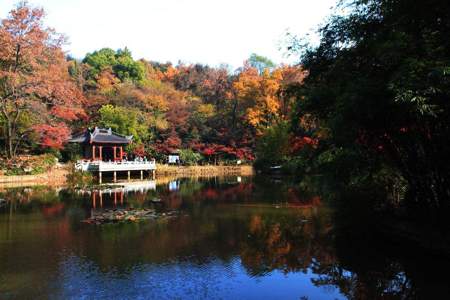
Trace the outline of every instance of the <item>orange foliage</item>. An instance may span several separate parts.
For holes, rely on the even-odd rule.
[[[121,82],[120,81],[117,77],[115,77],[113,73],[111,68],[109,68],[104,70],[96,77],[97,88],[100,94],[109,94],[113,92],[114,90],[115,85],[116,85]]]
[[[284,66],[275,69],[271,72],[267,69],[260,75],[257,69],[246,65],[234,83],[233,88],[241,107],[245,112],[245,120],[258,131],[256,132],[261,134],[263,129],[268,127],[273,124],[278,120],[287,117],[287,105],[284,93],[284,87],[289,84],[296,83],[301,83],[306,75],[299,67]]]

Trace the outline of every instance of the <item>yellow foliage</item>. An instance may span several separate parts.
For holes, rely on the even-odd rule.
[[[200,104],[197,109],[197,111],[205,117],[209,118],[215,115],[215,112],[214,105],[210,104]]]
[[[246,120],[251,125],[260,133],[278,119],[281,118],[280,106],[281,100],[279,96],[279,92],[283,76],[282,70],[276,68],[272,73],[266,68],[261,75],[258,72],[255,68],[247,67],[241,73],[238,79],[233,86],[236,95],[242,107],[244,107],[246,111]]]

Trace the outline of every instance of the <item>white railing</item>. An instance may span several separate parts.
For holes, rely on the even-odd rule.
[[[114,162],[112,161],[108,162],[100,161],[91,161],[79,160],[75,165],[75,169],[83,171],[97,171],[101,172],[112,171],[131,171],[136,170],[134,171],[145,170],[156,170],[156,164],[155,160],[145,161],[146,160],[140,161],[118,161]]]

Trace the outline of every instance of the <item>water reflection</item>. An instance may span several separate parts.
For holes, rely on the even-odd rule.
[[[0,192],[0,197],[6,200],[0,208],[0,298],[121,298],[159,298],[291,299],[306,297],[313,299],[347,298],[352,299],[400,299],[440,297],[450,295],[445,273],[449,264],[446,259],[438,259],[376,239],[366,226],[366,216],[356,214],[350,209],[330,206],[317,195],[307,195],[290,182],[259,178],[227,178],[189,179],[168,180],[142,186],[113,187],[101,190],[95,189],[75,192],[63,189],[39,188],[6,189]],[[180,217],[167,220],[95,226],[80,223],[93,211],[112,207],[149,207],[159,210],[181,210]]]

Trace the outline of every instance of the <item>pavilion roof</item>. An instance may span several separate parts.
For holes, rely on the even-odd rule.
[[[131,144],[133,136],[127,136],[121,135],[112,131],[111,128],[102,128],[96,127],[93,129],[88,129],[80,134],[72,136],[69,140],[69,142],[76,143],[93,143],[126,144]]]

